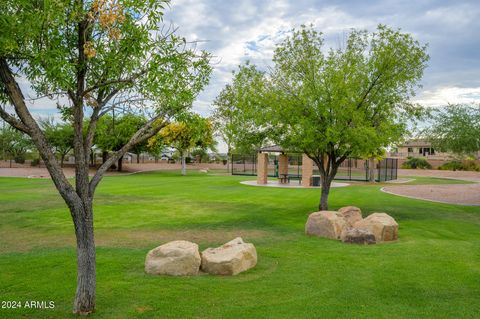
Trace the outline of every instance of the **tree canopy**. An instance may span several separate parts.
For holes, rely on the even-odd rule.
[[[232,150],[242,153],[251,153],[256,151],[268,137],[265,127],[265,122],[258,118],[263,112],[257,112],[257,107],[261,107],[261,87],[263,86],[264,74],[257,70],[255,66],[248,62],[237,72],[233,72],[233,78],[232,83],[226,85],[215,99],[213,104],[215,108],[212,116],[215,130],[227,144],[227,156],[231,155]]]

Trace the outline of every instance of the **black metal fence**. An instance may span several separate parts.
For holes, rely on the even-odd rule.
[[[238,175],[255,176],[257,173],[257,155],[252,155],[232,154],[231,161],[231,175]],[[268,172],[268,177],[278,177],[278,157],[274,155],[269,155]]]
[[[339,167],[335,179],[339,180],[360,181],[369,181],[369,164],[368,160],[365,160],[353,158],[347,158]]]
[[[378,172],[376,180],[379,182],[393,180],[397,179],[398,169],[398,159],[388,158],[385,159],[381,161],[379,161],[377,166]]]
[[[232,175],[244,175],[251,176],[256,175],[256,167],[257,159],[256,155],[248,155],[232,154],[231,161],[231,171]]]
[[[368,160],[349,158],[339,166],[335,180],[363,181],[370,181],[370,169]],[[256,168],[257,159],[257,155],[249,155],[233,154],[231,160],[231,171],[232,175],[240,175],[255,176],[257,173],[257,166]],[[397,179],[398,163],[398,159],[387,158],[377,162],[376,182],[382,182]],[[288,175],[295,177],[301,177],[302,154],[293,154],[288,156]],[[269,155],[268,172],[268,177],[278,177],[278,156],[274,155]],[[314,168],[313,176],[320,176],[318,168]]]

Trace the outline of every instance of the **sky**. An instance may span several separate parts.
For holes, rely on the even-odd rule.
[[[451,103],[480,102],[480,0],[418,0],[414,1],[390,0],[240,0],[233,1],[217,0],[172,0],[170,6],[166,8],[164,23],[173,25],[178,28],[177,32],[189,41],[196,41],[198,48],[211,52],[214,57],[212,61],[214,68],[210,83],[194,103],[193,108],[197,112],[207,117],[213,110],[212,102],[222,89],[232,79],[232,71],[248,59],[262,69],[270,66],[275,45],[287,36],[292,29],[304,24],[313,24],[316,29],[324,34],[326,49],[338,47],[352,28],[374,31],[378,24],[385,24],[393,28],[399,28],[409,33],[422,44],[428,44],[429,63],[414,100],[426,106],[435,107]],[[38,101],[30,107],[37,117],[53,116],[56,112],[55,103]],[[28,82],[20,85],[28,92]],[[219,146],[220,151],[225,147]]]
[[[440,106],[449,103],[480,102],[480,0],[464,1],[418,0],[414,1],[374,0],[270,0],[266,1],[242,0],[231,1],[217,0],[173,0],[165,16],[165,22],[173,24],[179,28],[177,32],[190,41],[198,41],[198,48],[207,50],[214,55],[214,69],[210,83],[194,104],[194,110],[206,116],[213,110],[212,102],[221,90],[232,78],[232,70],[237,69],[238,65],[248,60],[262,68],[270,66],[275,44],[287,36],[290,30],[303,24],[313,24],[315,28],[324,34],[326,48],[337,48],[352,28],[374,31],[379,23],[411,33],[421,44],[428,44],[429,63],[414,100],[426,106]]]

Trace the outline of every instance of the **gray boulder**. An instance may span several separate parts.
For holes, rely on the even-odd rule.
[[[359,244],[375,244],[376,240],[374,234],[368,230],[364,230],[355,228],[349,228],[347,229],[346,229],[342,232],[341,237],[342,242],[348,243]]]

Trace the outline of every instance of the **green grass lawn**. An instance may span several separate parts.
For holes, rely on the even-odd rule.
[[[331,240],[304,236],[304,225],[308,214],[316,210],[320,191],[316,189],[286,189],[245,186],[238,183],[249,177],[191,174],[182,178],[176,171],[104,178],[98,190],[95,208],[98,277],[96,318],[476,318],[480,313],[480,208],[445,204],[409,199],[380,192],[379,185],[356,185],[332,190],[330,200],[331,210],[351,204],[360,207],[365,215],[373,211],[385,211],[400,223],[399,242],[366,246],[354,246]],[[47,310],[22,309],[12,310],[0,309],[0,318],[64,318],[70,315],[76,280],[74,231],[67,209],[49,180],[11,178],[0,178],[0,300],[53,300],[56,308]],[[147,276],[143,270],[145,254],[151,249],[170,240],[183,239],[196,241],[202,249],[224,243],[238,235],[257,246],[258,267],[234,277],[218,277],[206,275],[191,277]]]

